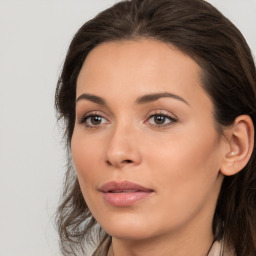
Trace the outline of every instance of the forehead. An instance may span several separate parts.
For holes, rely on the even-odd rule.
[[[116,96],[120,97],[128,94],[132,96],[148,93],[167,91],[171,93],[179,94],[188,100],[210,100],[201,86],[201,69],[195,61],[187,55],[180,51],[172,45],[164,43],[159,41],[146,39],[135,40],[119,41],[103,43],[92,50],[88,55],[83,65],[77,80],[77,95],[85,92],[95,94],[106,95],[110,91],[112,97]]]

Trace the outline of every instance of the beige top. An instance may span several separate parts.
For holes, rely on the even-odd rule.
[[[215,241],[214,244],[213,244],[211,249],[207,256],[235,256],[235,254],[232,249],[227,247],[228,246],[224,246],[224,240],[220,240],[222,241]]]
[[[224,244],[223,240],[219,241],[216,241],[214,242],[210,251],[207,256],[235,256],[233,250],[224,245]],[[111,249],[109,250],[110,245],[109,243],[110,241],[108,240],[104,242],[106,243],[101,244],[103,245],[95,251],[92,256],[114,256],[112,251]]]

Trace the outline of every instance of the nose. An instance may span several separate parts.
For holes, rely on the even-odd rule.
[[[136,139],[137,135],[131,125],[127,124],[128,125],[122,126],[117,127],[111,131],[111,133],[109,136],[108,143],[106,151],[106,161],[107,165],[112,166],[116,168],[122,168],[128,166],[136,166],[140,164],[142,160],[139,144],[138,146],[138,140]]]

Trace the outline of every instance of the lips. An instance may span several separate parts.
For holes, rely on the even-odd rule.
[[[142,186],[132,182],[126,181],[120,182],[113,182],[115,181],[104,184],[99,190],[105,193],[118,193],[130,191],[152,192],[154,190],[147,188],[146,188]]]
[[[138,201],[144,199],[149,196],[154,192],[152,189],[144,187],[138,184],[131,182],[128,181],[118,182],[113,181],[105,184],[99,190],[103,193],[103,197],[105,201],[109,204],[113,206],[120,207],[130,206],[134,204]]]

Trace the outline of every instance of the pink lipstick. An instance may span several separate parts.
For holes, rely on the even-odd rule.
[[[127,181],[119,182],[112,181],[105,184],[99,190],[103,193],[103,197],[106,202],[113,206],[120,207],[124,207],[133,205],[136,202],[145,198],[149,196],[154,192],[152,189],[146,188],[142,186],[132,182]]]

